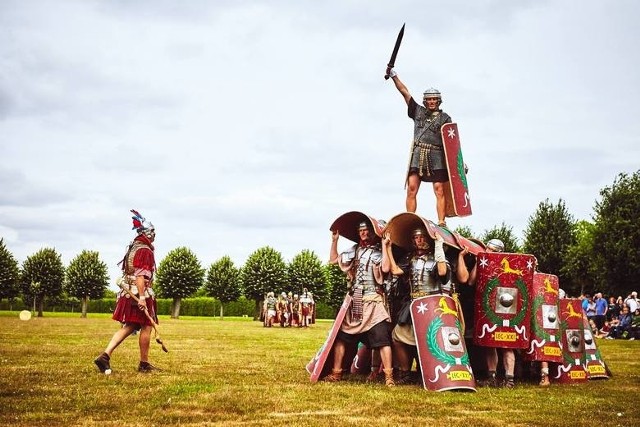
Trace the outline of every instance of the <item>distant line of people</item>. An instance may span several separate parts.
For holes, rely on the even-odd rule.
[[[307,288],[303,288],[302,294],[298,295],[291,292],[283,292],[276,298],[274,292],[268,292],[263,302],[260,319],[263,323],[263,327],[271,327],[277,325],[281,327],[307,327],[315,323],[316,315],[316,305],[312,294]]]

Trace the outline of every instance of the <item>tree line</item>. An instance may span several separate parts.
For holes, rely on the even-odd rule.
[[[640,266],[640,170],[632,174],[620,173],[611,185],[600,190],[600,199],[595,202],[591,221],[574,219],[561,198],[556,204],[544,199],[529,218],[521,245],[511,226],[503,223],[477,234],[469,227],[458,227],[455,231],[466,237],[485,241],[496,237],[504,242],[506,251],[532,254],[537,258],[539,271],[557,275],[564,290],[572,296],[599,291],[608,295],[625,296],[637,288]],[[346,289],[346,278],[337,266],[322,263],[315,253],[304,249],[287,264],[278,250],[265,246],[252,253],[240,268],[226,255],[205,268],[188,247],[179,247],[170,251],[158,266],[154,288],[160,298],[172,298],[171,316],[179,317],[181,300],[196,295],[213,297],[222,302],[219,315],[223,317],[223,304],[236,301],[242,296],[255,302],[255,317],[259,312],[261,302],[268,291],[286,291],[301,292],[304,287],[314,294],[314,299],[337,309],[342,302]],[[107,266],[96,251],[84,250],[65,267],[54,248],[44,248],[30,256],[20,266],[0,237],[0,300],[20,298],[42,316],[45,301],[72,297],[82,301],[82,317],[86,317],[88,299],[102,299],[108,291],[109,278]]]

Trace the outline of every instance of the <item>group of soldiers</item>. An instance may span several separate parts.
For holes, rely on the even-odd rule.
[[[261,317],[264,327],[271,327],[275,325],[280,325],[280,327],[307,327],[315,323],[316,313],[316,305],[312,294],[307,288],[303,288],[302,294],[298,295],[291,292],[283,292],[276,298],[274,292],[268,292],[262,304]]]
[[[476,385],[515,387],[516,361],[533,363],[540,386],[548,386],[552,378],[561,383],[608,377],[608,371],[596,348],[592,333],[577,299],[565,299],[556,276],[536,272],[536,260],[532,255],[504,253],[504,243],[496,238],[485,243],[469,240],[412,213],[402,213],[392,218],[388,224],[358,212],[350,212],[334,221],[329,262],[338,264],[347,275],[349,286],[345,302],[326,343],[307,368],[314,378],[333,382],[342,380],[344,373],[368,373],[367,381],[383,380],[387,386],[422,382],[425,388],[438,391],[454,389],[475,390]],[[356,244],[338,254],[337,244],[340,234]],[[550,362],[555,363],[556,373],[550,374]],[[476,373],[481,373],[482,380],[476,381]],[[327,365],[316,368],[318,360]]]

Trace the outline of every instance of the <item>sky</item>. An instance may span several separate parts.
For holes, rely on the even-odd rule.
[[[239,268],[253,251],[268,245],[281,253],[286,263],[305,248],[328,260],[331,222],[344,213],[357,210],[384,221],[405,210],[404,182],[413,128],[404,100],[384,74],[400,26],[407,24],[395,69],[416,100],[431,86],[443,92],[442,108],[458,124],[473,212],[472,216],[447,219],[450,228],[467,225],[477,235],[505,222],[521,240],[529,219],[542,201],[563,202],[575,220],[590,220],[601,189],[612,185],[617,175],[639,171],[640,97],[640,1],[544,0],[411,1],[377,2],[359,0],[297,1],[177,1],[2,0],[0,10],[0,237],[19,263],[46,246],[57,249],[65,266],[83,250],[97,251],[108,266],[112,285],[119,273],[117,265],[133,236],[130,209],[136,209],[156,226],[156,258],[159,263],[169,251],[183,246],[192,250],[205,269],[227,254]],[[433,191],[427,182],[418,192],[418,215],[436,221]]]

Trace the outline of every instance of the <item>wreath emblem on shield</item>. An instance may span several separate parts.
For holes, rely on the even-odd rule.
[[[491,294],[492,290],[500,284],[498,277],[495,277],[488,282],[486,290],[483,296],[482,303],[486,316],[494,325],[501,325],[503,319],[497,315],[495,311],[491,306],[489,302],[489,295]],[[523,303],[520,311],[516,315],[515,317],[509,320],[509,327],[519,326],[522,322],[526,314],[526,312],[529,302],[529,297],[527,291],[525,282],[520,278],[517,278],[514,284],[518,289],[523,298]]]

